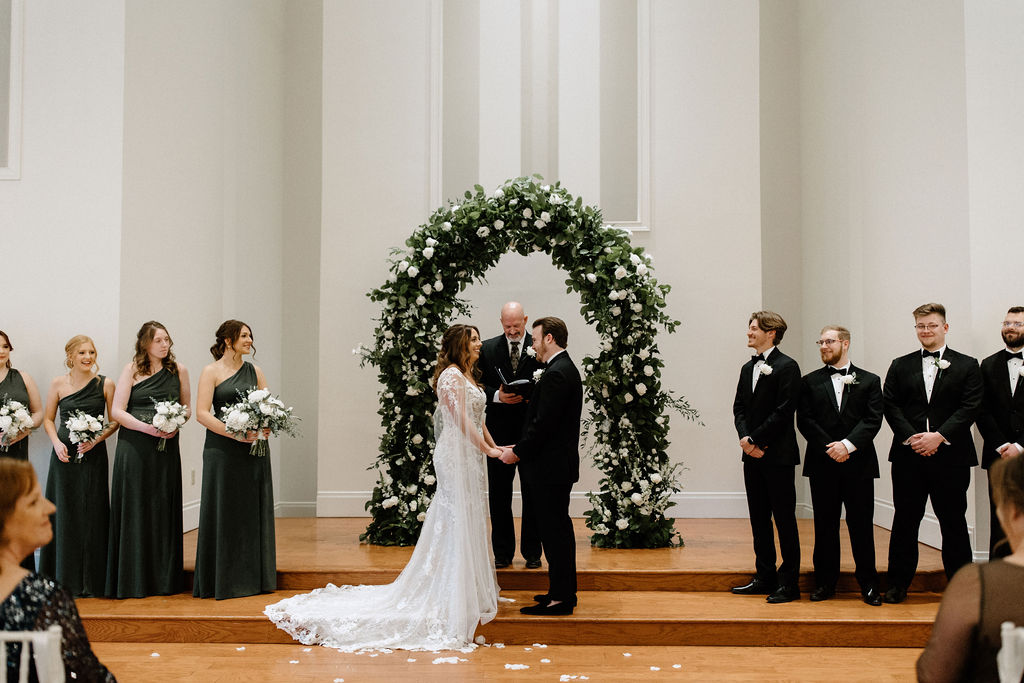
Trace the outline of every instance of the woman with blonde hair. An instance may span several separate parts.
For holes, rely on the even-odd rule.
[[[93,417],[109,416],[115,388],[114,382],[99,373],[96,348],[91,338],[78,334],[65,345],[67,374],[52,379],[46,402],[44,426],[53,446],[46,485],[46,497],[57,505],[57,513],[53,516],[54,538],[40,552],[40,573],[56,580],[76,597],[95,597],[104,595],[106,572],[109,516],[108,459],[105,440],[117,430],[118,424],[112,421],[93,439],[76,444],[72,443],[66,422],[69,416],[80,410]]]
[[[6,631],[43,631],[55,624],[61,627],[61,650],[66,680],[113,682],[115,677],[100,663],[92,652],[73,599],[68,592],[52,580],[27,571],[17,564],[53,537],[50,516],[54,511],[54,504],[43,497],[32,466],[26,461],[0,458],[0,602],[0,628]],[[21,644],[9,644],[6,671],[0,671],[0,680],[19,681]]]
[[[116,598],[139,598],[151,595],[167,595],[181,592],[184,585],[181,463],[178,432],[166,433],[153,425],[157,402],[174,402],[185,406],[188,413],[191,400],[188,370],[175,359],[172,340],[165,326],[156,321],[148,321],[138,330],[133,360],[125,366],[117,383],[111,415],[121,426],[116,450],[111,487],[111,514],[105,595]]]

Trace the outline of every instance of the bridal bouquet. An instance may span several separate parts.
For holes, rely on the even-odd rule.
[[[153,399],[155,411],[151,424],[158,430],[172,436],[187,420],[187,407],[171,400],[159,402]],[[166,438],[160,438],[157,451],[166,451]]]
[[[276,435],[282,432],[293,436],[297,435],[297,426],[298,418],[292,415],[292,407],[286,407],[280,399],[270,394],[269,390],[253,388],[246,392],[238,391],[239,401],[232,405],[222,407],[221,411],[227,431],[233,436],[243,438],[250,432],[256,432],[257,438],[250,450],[250,454],[260,457],[266,456],[269,452],[265,430],[269,430],[272,434]]]
[[[103,415],[91,416],[80,409],[70,414],[65,424],[69,432],[69,440],[74,444],[86,443],[95,440],[110,423],[104,420]],[[81,462],[84,454],[78,454],[75,462]]]
[[[8,399],[0,405],[0,450],[7,452],[11,443],[21,432],[32,429],[35,425],[27,407],[23,404],[13,399]]]

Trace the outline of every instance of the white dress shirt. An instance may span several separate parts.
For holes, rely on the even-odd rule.
[[[831,377],[836,398],[837,409],[841,411],[842,407],[842,397],[847,385],[843,381],[845,375],[837,374],[832,374]],[[845,438],[840,441],[842,442],[850,454],[858,449],[852,442]],[[842,367],[830,366],[828,367],[840,370],[846,369],[848,373],[852,363],[848,362]]]
[[[774,346],[770,346],[763,354],[764,360],[759,360],[753,365],[752,384],[752,392],[756,387],[757,382],[761,375],[761,367],[765,364],[767,359],[774,349]]]

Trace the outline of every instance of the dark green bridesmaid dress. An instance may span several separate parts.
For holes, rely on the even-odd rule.
[[[118,436],[111,487],[111,519],[107,561],[106,596],[117,598],[139,598],[151,595],[167,595],[181,592],[184,588],[181,459],[178,433],[166,440],[165,451],[157,450],[162,439],[122,426]],[[148,425],[155,414],[154,401],[180,401],[180,380],[178,374],[162,369],[157,373],[133,386],[128,400],[127,412]]]
[[[18,401],[28,408],[29,404],[29,396],[24,380],[18,370],[10,368],[7,375],[0,384],[0,405],[9,399]],[[0,450],[0,456],[16,458],[22,460],[28,460],[29,454],[28,444],[31,437],[27,437],[8,447],[6,451]],[[22,561],[21,566],[33,572],[35,571],[35,558],[34,553],[29,555]]]
[[[201,504],[193,593],[195,597],[225,599],[276,591],[276,557],[272,482],[270,458],[250,455],[250,444],[216,434],[208,430],[204,447]],[[239,389],[244,392],[257,386],[258,379],[253,365],[246,361],[236,374],[214,388],[212,410],[217,419],[221,418],[221,407],[235,403]]]
[[[61,462],[53,449],[51,453],[45,496],[56,505],[56,512],[51,517],[54,539],[40,550],[39,573],[55,580],[76,597],[103,597],[105,584],[109,519],[108,476],[108,458],[105,440],[96,445],[76,463],[77,445],[71,443],[65,423],[71,412],[82,410],[91,415],[105,415],[106,403],[103,391],[105,377],[100,375],[90,381],[82,389],[61,399],[58,404],[58,437],[67,448],[71,462]]]
[[[29,405],[29,398],[26,385],[18,370],[10,368],[7,375],[0,384],[0,405],[10,399],[22,403],[27,409]],[[24,460],[28,460],[28,444],[29,438],[25,438],[17,443],[12,445],[5,451],[0,450],[0,455]]]

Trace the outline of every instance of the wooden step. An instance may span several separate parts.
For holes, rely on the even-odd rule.
[[[517,609],[532,602],[531,591],[502,591],[516,602],[500,602],[498,618],[477,630],[489,641],[509,644],[608,645],[801,646],[924,647],[941,597],[931,593],[914,594],[902,605],[874,607],[863,604],[856,593],[842,595],[828,602],[810,603],[807,599],[782,605],[768,605],[761,596],[735,596],[725,592],[585,591],[579,594],[580,605],[573,616],[547,618],[522,616]],[[220,601],[194,599],[188,594],[132,600],[79,599],[78,607],[90,639],[97,642],[252,643],[292,643],[289,636],[275,627],[262,613],[265,606],[301,591],[281,591],[271,594]]]
[[[914,681],[914,666],[919,649],[819,648],[651,647],[550,646],[544,649],[528,646],[482,647],[470,653],[433,653],[397,651],[376,656],[341,653],[327,648],[286,645],[223,643],[99,643],[93,644],[95,653],[121,683],[182,682],[201,683],[244,680],[254,683],[289,681],[375,680],[453,683],[486,680],[509,681],[535,680],[556,681],[562,676],[586,676],[593,681],[748,681],[781,680],[813,682]],[[433,663],[436,659],[457,656],[457,664]]]

